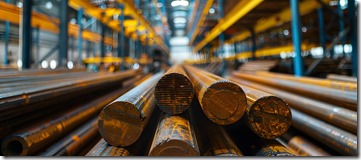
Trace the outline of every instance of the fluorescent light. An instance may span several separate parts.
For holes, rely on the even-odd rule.
[[[183,6],[187,6],[190,4],[188,3],[190,2],[186,1],[182,0],[184,1],[172,1],[171,5],[172,7]]]
[[[57,62],[55,60],[51,60],[50,63],[50,67],[51,69],[55,69],[57,65]]]
[[[178,18],[174,18],[173,22],[176,24],[181,23],[186,23],[187,22],[186,18],[180,17],[176,17]]]
[[[72,61],[68,61],[67,63],[67,67],[70,69],[73,69],[74,65]]]
[[[47,9],[51,9],[53,5],[49,0],[45,5],[45,6]]]
[[[215,9],[214,8],[210,8],[209,11],[210,14],[214,14],[215,13]]]
[[[46,61],[42,61],[41,64],[42,68],[48,68],[48,62]]]
[[[284,30],[283,33],[286,37],[287,36],[289,35],[289,31],[288,30]]]

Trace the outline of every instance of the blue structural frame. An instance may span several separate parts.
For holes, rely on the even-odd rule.
[[[119,4],[118,8],[121,10],[121,14],[118,17],[120,24],[120,31],[118,33],[118,44],[117,48],[118,52],[118,58],[119,56],[122,60],[120,66],[120,70],[125,70],[124,64],[125,60],[125,49],[124,44],[125,40],[124,29],[124,24],[123,26],[124,20],[124,6],[123,4]]]
[[[340,30],[339,33],[343,33],[345,29],[344,18],[343,12],[341,6],[340,1],[338,2],[337,11],[340,18],[339,19]],[[341,42],[343,49],[342,47],[343,57],[347,56],[346,55],[344,49],[344,47],[346,43],[346,36],[343,36],[341,40]]]
[[[79,28],[78,33],[78,65],[80,65],[82,61],[82,57],[83,43],[83,39],[82,35],[83,27],[82,21],[83,15],[83,8],[80,8],[78,11],[77,19]]]
[[[35,62],[38,62],[40,57],[40,30],[39,26],[35,28],[35,33],[36,31],[35,35],[36,33],[35,39],[36,53],[35,52],[36,56],[35,55],[36,59]]]
[[[299,0],[290,0],[290,4],[292,17],[291,27],[292,25],[292,37],[294,48],[295,55],[294,60],[294,70],[295,76],[302,76],[304,71],[303,70],[303,61],[301,53],[301,29],[300,17],[299,10]]]
[[[22,69],[26,69],[30,68],[30,60],[32,48],[32,40],[33,34],[32,36],[31,20],[31,16],[33,0],[27,0],[23,2],[22,22],[22,28],[21,26],[22,34],[22,55],[21,59],[22,63]]]
[[[101,42],[100,49],[101,54],[100,57],[105,57],[105,36],[106,28],[105,24],[101,23],[101,36],[102,38]]]
[[[357,30],[356,13],[355,15],[356,11],[355,0],[348,0],[348,14],[351,14],[347,17],[349,17],[350,25],[351,29],[350,27],[351,34],[352,32],[350,39],[352,47],[352,53],[351,57],[352,61],[352,75],[356,77],[357,77],[358,73],[358,45],[357,38],[358,34]]]
[[[251,49],[252,53],[252,60],[255,61],[256,59],[256,52],[257,48],[256,39],[256,34],[254,30],[252,28],[251,33],[251,37],[252,45]]]
[[[4,65],[8,65],[9,64],[8,55],[9,50],[8,49],[9,43],[10,37],[9,39],[10,29],[10,23],[11,22],[7,21],[5,23],[5,44],[4,59]],[[10,0],[6,0],[6,3],[10,3]]]
[[[61,44],[61,47],[59,47],[59,66],[62,67],[66,67],[67,63],[68,55],[68,17],[68,0],[61,0],[60,3],[60,10],[61,10],[59,18],[60,22],[59,29],[60,29],[59,36],[59,44]]]
[[[324,21],[323,8],[321,7],[317,9],[318,17],[319,28],[320,40],[321,46],[323,50],[323,57],[326,57],[326,40],[324,28]],[[333,55],[331,55],[331,58],[333,58]]]

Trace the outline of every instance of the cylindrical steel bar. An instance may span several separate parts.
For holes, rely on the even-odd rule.
[[[288,141],[288,145],[291,150],[295,152],[300,156],[332,156],[321,148],[316,145],[308,140],[300,136],[294,136]]]
[[[31,155],[37,152],[41,149],[49,144],[63,135],[67,133],[99,112],[104,106],[112,101],[127,91],[134,86],[124,86],[123,88],[115,90],[107,94],[100,98],[91,101],[79,107],[73,109],[65,113],[66,116],[60,116],[51,120],[50,122],[46,121],[42,122],[40,128],[38,125],[34,126],[30,126],[25,129],[12,134],[4,139],[1,148],[4,155]]]
[[[192,100],[194,96],[194,90],[192,84],[187,75],[183,69],[181,65],[175,65],[166,72],[163,76],[158,82],[155,88],[155,96],[156,102],[159,108],[165,112],[169,114],[179,114],[187,110],[191,104]]]
[[[237,125],[234,125],[230,126],[226,126],[226,128],[229,134],[234,141],[242,152],[247,156],[294,156],[293,152],[289,150],[275,139],[266,139],[260,138],[251,131],[250,129],[246,128],[242,128]]]
[[[18,95],[11,95],[11,97],[8,97],[10,95],[1,95],[7,97],[0,100],[0,121],[15,117],[34,110],[54,104],[58,103],[60,101],[64,101],[68,99],[77,95],[78,96],[85,94],[91,91],[97,90],[105,87],[106,86],[111,86],[117,84],[121,84],[123,80],[133,77],[138,74],[139,70],[132,70],[114,74],[111,76],[106,76],[89,81],[78,81],[81,83],[76,83],[74,82],[66,86],[50,89],[46,89],[41,92],[35,91],[37,92],[26,93],[22,92],[16,93]],[[29,105],[36,104],[36,105],[30,107]],[[86,88],[87,92],[83,92]],[[45,102],[47,103],[40,103]]]
[[[131,155],[125,148],[112,146],[107,143],[104,139],[102,139],[85,155],[88,156],[131,156]]]
[[[228,79],[236,83],[251,87],[257,89],[262,90],[262,91],[276,95],[287,101],[287,102],[291,107],[300,111],[308,114],[334,125],[353,133],[357,133],[357,113],[354,111],[323,102],[315,100],[294,94],[293,93],[284,91],[269,87],[265,85],[254,83],[253,82],[237,78],[232,77]]]
[[[203,111],[208,118],[212,121],[218,124],[223,125],[231,124],[237,121],[242,117],[244,112],[246,108],[246,96],[244,92],[241,87],[220,77],[201,70],[191,66],[185,66],[186,71],[188,75],[191,80],[196,92],[199,101]]]
[[[3,77],[12,77],[23,76],[32,75],[30,76],[38,75],[53,74],[62,73],[79,72],[83,72],[87,70],[83,69],[70,69],[59,68],[55,69],[34,69],[30,70],[14,71],[1,72],[0,75],[1,79]]]
[[[292,117],[290,108],[286,102],[279,98],[275,96],[256,89],[252,88],[242,85],[240,86],[246,94],[247,98],[247,105],[246,114],[242,119],[245,124],[257,135],[262,138],[267,139],[273,139],[279,137],[283,134],[287,132],[292,123]]]
[[[357,78],[355,77],[345,76],[343,75],[329,74],[327,75],[327,79],[333,80],[346,82],[357,83]]]
[[[307,84],[285,80],[268,78],[250,74],[239,73],[233,72],[232,76],[252,81],[273,87],[288,91],[319,100],[336,105],[348,108],[352,110],[357,110],[357,93],[348,91],[343,91],[336,89],[329,88],[317,86],[315,85]]]
[[[325,87],[343,90],[356,91],[357,91],[357,84],[348,82],[333,81],[333,80],[317,78],[305,77],[296,77],[292,75],[286,74],[276,73],[261,71],[256,72],[257,75],[272,78],[283,79],[288,80],[311,84]]]
[[[199,156],[199,151],[197,142],[194,131],[192,126],[187,119],[179,116],[172,116],[168,114],[165,114],[159,124],[152,143],[149,153],[150,156]]]
[[[242,152],[238,148],[223,127],[214,123],[207,118],[203,112],[198,101],[194,100],[190,109],[189,108],[190,119],[190,123],[194,125],[195,134],[197,138],[197,141],[200,152],[201,155],[208,156],[243,156]]]
[[[139,138],[153,111],[155,106],[154,89],[155,84],[161,77],[163,73],[158,73],[151,78],[137,86],[125,94],[121,96],[106,106],[101,112],[99,116],[98,125],[99,130],[101,134],[105,141],[114,146],[119,146],[123,147],[128,146],[132,144]]]
[[[98,118],[96,117],[95,117],[87,123],[82,126],[78,129],[74,131],[67,136],[51,146],[43,153],[39,156],[65,156],[63,155],[72,156],[76,156],[81,150],[83,148],[91,141],[95,139],[97,135],[100,136],[98,132],[97,123]]]
[[[354,135],[340,129],[302,113],[296,110],[292,109],[293,127],[299,130],[312,137],[313,137],[320,142],[326,145],[344,155],[349,155],[353,156],[357,155],[357,137]]]

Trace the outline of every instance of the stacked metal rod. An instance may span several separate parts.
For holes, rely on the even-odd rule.
[[[154,88],[155,84],[161,77],[163,73],[157,73],[153,77],[137,86],[133,89],[118,98],[111,103],[106,106],[101,112],[99,116],[98,125],[99,131],[104,140],[110,144],[114,146],[118,146],[125,147],[130,145],[137,141],[142,133],[145,126],[149,120],[152,113],[155,107]]]
[[[267,74],[261,73],[263,76],[256,74],[233,73],[229,79],[234,82],[239,84],[257,89],[280,97],[287,101],[291,107],[293,127],[314,140],[320,143],[333,152],[344,155],[357,155],[357,136],[353,134],[357,134],[357,113],[347,108],[356,109],[356,102],[357,98],[354,91],[345,91],[343,87],[333,88],[326,88],[331,84],[345,84],[331,81],[327,84],[318,84],[319,80],[315,80],[308,78],[299,78],[280,75],[271,76],[271,74]],[[287,140],[288,144],[300,152],[300,155],[316,155],[316,153],[312,153],[303,148],[302,144],[312,146],[310,142],[299,137],[298,140],[292,141]],[[306,81],[311,84],[300,83],[299,81]],[[320,153],[320,155],[326,155],[328,154]],[[323,85],[329,85],[326,87]]]
[[[203,111],[210,120],[218,124],[224,125],[231,124],[239,120],[242,116],[245,111],[246,107],[246,97],[244,92],[241,87],[220,77],[201,70],[191,66],[185,66],[186,71],[188,75],[191,80],[196,92],[196,94],[203,110]]]
[[[187,110],[191,103],[194,96],[194,90],[192,84],[187,75],[183,69],[181,65],[175,65],[167,71],[157,83],[154,94],[155,96],[156,102],[160,109],[169,114],[179,114]]]

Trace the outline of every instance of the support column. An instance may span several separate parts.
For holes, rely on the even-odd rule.
[[[100,57],[103,57],[101,58],[105,57],[105,37],[106,27],[102,22],[101,25],[101,36],[102,38],[100,48],[100,53],[101,51]]]
[[[120,66],[120,70],[125,70],[124,66],[125,58],[125,53],[124,55],[125,49],[124,50],[125,46],[124,43],[125,39],[124,24],[124,6],[123,4],[119,4],[119,9],[121,10],[121,14],[118,17],[120,24],[120,30],[118,34],[118,57],[120,57],[122,61],[121,62]]]
[[[61,0],[60,3],[60,14],[59,18],[60,22],[59,30],[60,28],[59,37],[59,45],[60,43],[59,50],[59,66],[61,67],[65,67],[67,66],[68,54],[68,0]]]
[[[252,46],[251,51],[252,49],[252,60],[255,61],[256,59],[256,51],[257,47],[256,42],[256,34],[253,29],[252,31],[251,29],[251,34]]]
[[[77,16],[79,29],[78,32],[78,65],[81,65],[82,61],[82,57],[83,41],[82,33],[83,27],[82,21],[83,15],[83,10],[81,7],[78,11],[78,15]]]
[[[301,26],[300,20],[299,7],[299,0],[290,0],[290,3],[292,15],[292,20],[291,24],[292,28],[292,37],[294,48],[295,55],[294,60],[294,72],[296,76],[302,76],[303,74],[303,62],[301,52],[302,52],[301,47],[301,30],[300,26]]]
[[[7,65],[9,65],[8,56],[9,52],[8,54],[9,50],[8,52],[9,40],[10,24],[9,20],[8,22],[7,20],[5,23],[5,44],[4,59],[4,63],[5,67]]]
[[[22,64],[22,69],[26,69],[30,68],[30,61],[32,50],[32,35],[31,20],[31,16],[33,0],[26,0],[23,2],[22,17],[22,28],[21,26],[22,32],[22,58],[21,56]]]
[[[356,77],[357,77],[358,71],[358,43],[357,38],[358,34],[357,29],[357,24],[356,20],[357,18],[355,12],[356,14],[356,11],[355,0],[348,0],[348,15],[350,23],[350,27],[351,39],[350,39],[352,47],[352,53],[351,57],[352,61],[352,75]]]
[[[36,58],[35,62],[40,62],[39,61],[40,57],[40,29],[38,25],[35,30],[36,32],[36,37],[35,41],[36,45]],[[35,64],[37,66],[39,65],[37,64],[39,63]]]
[[[326,41],[324,27],[324,23],[323,8],[321,7],[317,9],[318,17],[319,30],[320,42],[321,46],[323,50],[323,56],[325,59],[326,55]],[[333,54],[332,53],[331,58],[333,58]]]
[[[339,20],[340,29],[339,33],[343,33],[345,29],[344,18],[343,12],[340,4],[340,0],[338,3],[337,10],[340,17]],[[341,40],[342,46],[343,57],[346,57],[345,50],[344,52],[344,47],[346,43],[346,36],[343,36]]]

